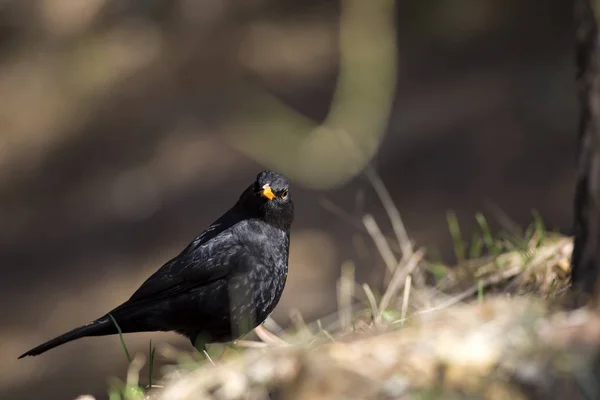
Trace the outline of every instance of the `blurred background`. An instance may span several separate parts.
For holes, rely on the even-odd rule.
[[[455,210],[466,238],[476,227],[475,212],[483,211],[492,222],[499,208],[519,225],[529,224],[533,207],[539,211],[547,226],[569,234],[576,154],[577,110],[574,59],[574,32],[571,1],[536,0],[372,1],[282,0],[0,0],[0,341],[0,399],[69,399],[86,392],[105,399],[108,376],[124,377],[127,363],[117,336],[79,340],[35,358],[15,359],[29,348],[99,316],[128,298],[140,283],[227,209],[261,169],[272,168],[289,176],[297,211],[293,228],[289,281],[273,318],[285,327],[290,310],[298,308],[308,321],[335,310],[336,282],[342,262],[352,259],[357,267],[357,280],[377,285],[385,267],[359,222],[365,212],[373,214],[386,234],[393,235],[380,202],[361,172],[368,162],[376,168],[402,215],[410,236],[432,256],[454,262],[445,212]],[[181,336],[166,333],[126,335],[131,352],[146,351],[149,342],[189,346]]]

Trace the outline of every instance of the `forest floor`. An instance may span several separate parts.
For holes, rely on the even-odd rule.
[[[147,399],[166,400],[203,399],[461,399],[600,399],[599,372],[600,317],[585,310],[566,312],[562,307],[569,284],[572,238],[548,233],[538,219],[523,233],[493,239],[484,218],[478,216],[483,233],[467,247],[460,239],[460,230],[454,219],[449,219],[459,261],[454,267],[428,262],[422,252],[404,244],[404,257],[394,265],[388,240],[365,218],[365,224],[389,267],[384,293],[376,294],[368,285],[355,283],[353,267],[345,266],[338,284],[338,310],[335,314],[308,324],[297,314],[292,315],[293,326],[283,331],[270,319],[253,334],[253,340],[240,340],[228,346],[220,345],[209,348],[210,360],[200,353],[183,353],[167,348],[159,349],[159,355],[174,361],[159,371],[149,371],[155,375],[151,388],[140,386],[140,372],[148,357],[137,355],[132,361],[127,379],[113,384],[110,399]]]

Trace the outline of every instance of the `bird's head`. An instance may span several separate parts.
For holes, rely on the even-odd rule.
[[[294,205],[291,197],[288,180],[283,175],[270,171],[262,171],[257,176],[255,182],[248,187],[240,196],[239,203],[248,211],[260,218],[274,225],[287,229],[291,227],[294,215]]]

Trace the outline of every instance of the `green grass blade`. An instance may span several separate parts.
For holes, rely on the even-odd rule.
[[[486,218],[481,212],[477,212],[475,216],[477,222],[481,230],[482,234],[483,241],[488,252],[492,255],[496,256],[500,254],[502,250],[501,247],[494,238],[491,232],[491,230]]]
[[[150,340],[149,347],[149,361],[148,380],[148,384],[149,390],[152,386],[153,367],[155,352],[156,348],[152,346],[152,340]]]
[[[462,239],[459,225],[458,220],[454,212],[451,211],[447,213],[447,218],[449,230],[452,238],[455,255],[459,263],[465,259],[465,245]]]
[[[479,303],[483,302],[484,296],[484,282],[481,280],[479,280],[478,283],[478,289],[477,296]]]
[[[476,233],[474,233],[472,237],[472,239],[469,251],[469,258],[472,259],[480,258],[482,256],[483,244],[484,243],[481,237],[481,236]]]
[[[547,230],[543,222],[542,218],[540,214],[537,210],[534,209],[532,213],[533,213],[534,222],[535,226],[535,232],[537,236],[537,247],[543,245],[547,237]]]
[[[109,313],[108,315],[111,319],[115,325],[118,331],[120,339],[122,345],[129,363],[131,363],[132,359],[125,343],[121,328],[117,322],[111,314]]]

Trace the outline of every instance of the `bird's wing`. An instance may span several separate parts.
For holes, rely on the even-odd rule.
[[[220,227],[215,230],[211,231],[208,240],[204,234],[198,237],[183,250],[181,254],[166,263],[143,283],[124,305],[141,302],[147,299],[153,299],[172,296],[189,290],[195,287],[204,286],[226,276],[239,259],[242,248],[229,230],[223,231]]]

